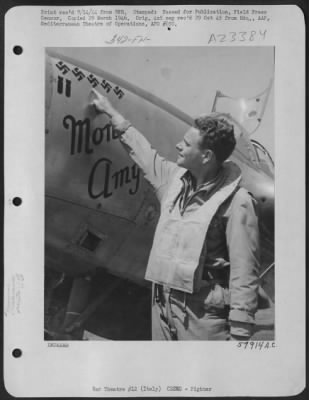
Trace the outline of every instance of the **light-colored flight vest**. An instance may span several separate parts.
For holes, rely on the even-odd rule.
[[[181,179],[185,170],[181,168],[176,174],[161,205],[161,213],[155,234],[153,244],[149,258],[146,272],[145,279],[155,283],[165,285],[171,288],[190,293],[198,291],[201,287],[202,275],[206,257],[205,240],[208,229],[212,219],[219,207],[237,188],[241,179],[239,166],[229,161],[223,164],[223,168],[227,169],[225,174],[227,177],[222,184],[218,187],[208,200],[196,210],[181,215],[177,202],[175,206],[175,200],[181,191],[183,183]]]

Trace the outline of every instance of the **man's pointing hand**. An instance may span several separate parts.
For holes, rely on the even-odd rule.
[[[91,100],[90,105],[94,106],[97,112],[100,113],[104,113],[108,115],[111,120],[113,125],[117,127],[118,126],[124,123],[125,120],[123,116],[113,107],[108,99],[104,96],[100,94],[97,90],[93,88],[91,92],[91,93],[93,97],[92,102]]]
[[[93,88],[91,91],[91,93],[93,97],[93,99],[90,104],[95,107],[96,111],[100,113],[104,113],[108,115],[110,117],[112,117],[115,111],[110,102],[106,97],[100,94],[97,90]]]

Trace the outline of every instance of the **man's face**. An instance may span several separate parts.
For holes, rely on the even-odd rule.
[[[198,129],[191,127],[185,134],[182,141],[175,146],[178,151],[177,165],[181,167],[185,168],[191,171],[199,170],[202,166],[202,162],[204,153],[200,146],[200,134]]]

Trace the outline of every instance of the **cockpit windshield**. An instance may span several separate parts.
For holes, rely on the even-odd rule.
[[[265,148],[265,147],[255,140],[251,139],[252,144],[255,150],[257,161],[259,164],[262,170],[267,174],[273,177],[274,175],[274,162],[269,153]]]

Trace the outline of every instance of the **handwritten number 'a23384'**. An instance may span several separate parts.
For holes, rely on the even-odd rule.
[[[258,31],[252,30],[250,31],[233,32],[223,33],[217,34],[211,33],[208,41],[208,44],[214,43],[233,42],[250,42],[262,40],[265,40],[267,32],[267,30],[262,31],[260,30]]]

